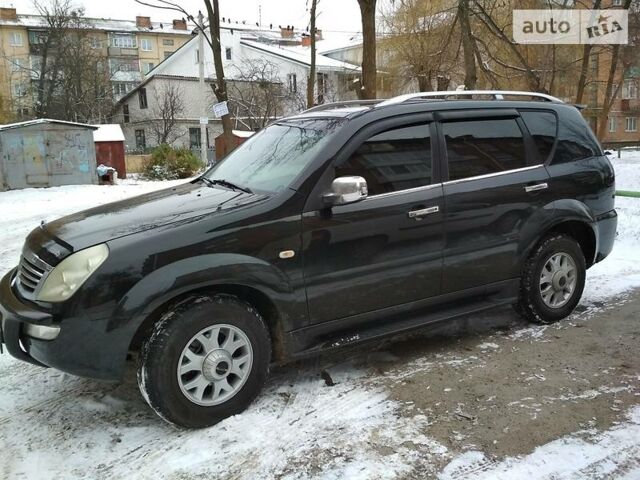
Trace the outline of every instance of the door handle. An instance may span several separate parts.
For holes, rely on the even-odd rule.
[[[439,212],[439,206],[432,206],[434,207],[430,207],[423,209],[417,210],[413,210],[408,212],[408,217],[411,218],[419,219],[424,216],[435,213]]]
[[[548,184],[546,183],[540,183],[535,185],[525,186],[524,188],[525,192],[529,193],[532,192],[543,190],[548,188]]]

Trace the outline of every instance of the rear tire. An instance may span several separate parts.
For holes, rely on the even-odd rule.
[[[560,320],[568,316],[574,309],[580,300],[584,288],[586,272],[586,265],[584,255],[579,245],[572,237],[562,234],[552,234],[543,238],[530,255],[525,264],[522,277],[518,303],[515,306],[515,311],[528,321],[543,324],[549,324]]]
[[[138,371],[138,382],[141,393],[149,405],[165,420],[176,425],[188,428],[204,428],[245,410],[262,389],[267,376],[271,353],[271,344],[268,330],[260,314],[250,305],[236,297],[224,294],[209,296],[192,296],[164,314],[154,327],[152,333],[142,346]]]

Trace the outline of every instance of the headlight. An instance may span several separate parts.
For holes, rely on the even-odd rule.
[[[37,296],[37,301],[52,302],[61,302],[66,300],[72,296],[80,287],[108,257],[109,250],[106,244],[101,244],[77,252],[66,258],[50,272]]]

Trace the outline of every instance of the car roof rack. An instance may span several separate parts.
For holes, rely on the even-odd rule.
[[[550,95],[535,92],[517,91],[481,90],[458,90],[454,91],[421,92],[406,94],[394,97],[375,104],[375,108],[380,107],[399,104],[413,100],[426,99],[436,99],[446,97],[472,97],[476,95],[492,96],[494,100],[504,100],[504,96],[519,96],[542,100],[554,103],[564,103],[563,101]]]
[[[317,112],[322,111],[342,108],[346,108],[372,106],[378,104],[383,100],[377,99],[373,100],[355,100],[336,102],[329,103],[318,105],[304,111],[304,113],[313,112]]]

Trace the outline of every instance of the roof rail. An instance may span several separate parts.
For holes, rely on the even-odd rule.
[[[341,108],[346,108],[362,106],[371,106],[377,104],[383,100],[376,99],[378,100],[355,100],[336,102],[329,103],[318,105],[304,111],[304,113],[322,111]]]
[[[563,101],[553,96],[541,93],[520,91],[479,90],[462,90],[460,91],[448,91],[422,92],[406,94],[394,97],[376,104],[377,107],[399,104],[412,100],[421,99],[435,99],[445,97],[470,97],[477,95],[493,96],[493,100],[504,100],[504,96],[522,96],[545,100],[554,103],[564,103]]]

